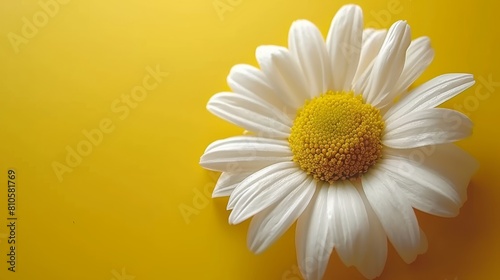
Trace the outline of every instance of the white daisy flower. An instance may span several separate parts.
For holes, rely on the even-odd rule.
[[[311,22],[304,20],[294,21],[289,32],[288,48],[276,46],[259,46],[255,52],[260,69],[247,65],[235,65],[228,75],[228,83],[233,92],[216,93],[208,102],[207,109],[217,116],[247,130],[248,134],[217,141],[209,145],[199,162],[204,168],[222,172],[213,192],[213,197],[229,196],[229,224],[238,224],[252,217],[248,235],[248,246],[255,253],[261,253],[277,240],[296,220],[296,248],[299,267],[305,279],[322,279],[333,249],[347,266],[353,265],[367,278],[374,278],[380,275],[385,265],[388,239],[405,262],[410,263],[427,248],[426,237],[420,229],[413,209],[444,217],[456,216],[466,199],[466,188],[477,167],[475,160],[452,143],[471,135],[472,123],[466,116],[456,111],[435,107],[475,84],[471,74],[444,74],[408,91],[409,87],[431,62],[434,54],[427,36],[411,40],[410,28],[405,21],[398,21],[387,30],[363,29],[363,18],[360,6],[348,5],[341,8],[333,20],[325,43],[319,30]]]

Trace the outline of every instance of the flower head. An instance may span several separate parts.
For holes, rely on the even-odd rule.
[[[255,253],[262,252],[281,236],[296,220],[296,249],[300,270],[306,279],[321,279],[333,249],[347,266],[354,265],[367,279],[381,275],[386,260],[388,239],[404,261],[410,263],[427,248],[427,240],[420,228],[413,209],[444,217],[455,216],[466,199],[466,187],[477,167],[476,161],[452,143],[472,134],[472,123],[466,116],[456,111],[436,107],[474,84],[472,74],[445,74],[409,91],[410,86],[432,61],[434,54],[427,36],[411,40],[410,28],[405,21],[397,21],[387,30],[363,29],[362,11],[358,6],[348,5],[341,8],[334,18],[325,42],[319,30],[307,20],[295,21],[290,28],[288,48],[276,46],[259,46],[256,55],[260,69],[247,65],[236,65],[230,71],[228,82],[233,92],[218,93],[211,98],[207,107],[210,112],[249,131],[249,135],[227,138],[210,144],[199,162],[205,168],[222,172],[212,197],[229,196],[228,209],[232,210],[228,221],[233,225],[252,218],[248,235],[248,246]]]

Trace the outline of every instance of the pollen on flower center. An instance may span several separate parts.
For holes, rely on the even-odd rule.
[[[379,110],[369,104],[364,103],[360,95],[355,96],[350,92],[335,92],[330,91],[309,101],[300,109],[294,122],[288,139],[293,155],[293,160],[298,163],[301,168],[318,180],[329,182],[357,178],[367,171],[381,156],[382,150],[381,138],[384,127],[384,123]]]

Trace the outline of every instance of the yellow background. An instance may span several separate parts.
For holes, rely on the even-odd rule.
[[[293,229],[262,255],[254,256],[246,247],[247,222],[236,226],[227,225],[226,199],[210,199],[204,191],[212,189],[218,175],[199,168],[198,161],[206,146],[214,140],[240,134],[241,130],[209,114],[204,108],[211,94],[228,89],[225,80],[231,66],[238,63],[256,64],[253,51],[261,44],[286,45],[288,29],[293,20],[303,18],[314,21],[326,37],[331,18],[344,1],[238,0],[155,1],[151,0],[67,0],[45,20],[38,0],[2,0],[0,6],[0,128],[2,140],[0,148],[0,193],[0,279],[83,279],[147,280],[166,279],[299,279],[297,275]],[[390,247],[386,268],[379,279],[492,279],[500,276],[500,186],[497,169],[500,156],[498,124],[500,117],[500,44],[498,4],[488,0],[473,1],[394,0],[390,1],[355,1],[364,8],[365,23],[386,28],[397,19],[408,19],[414,37],[429,35],[437,58],[416,84],[446,72],[470,72],[476,76],[476,85],[444,105],[467,113],[475,123],[474,136],[459,143],[482,164],[468,189],[469,199],[456,219],[444,219],[418,213],[419,221],[429,240],[429,251],[407,266]],[[7,272],[7,168],[17,169],[17,273]],[[67,149],[77,149],[86,139],[82,131],[95,131],[103,120],[115,129],[103,136],[86,156],[59,180],[53,165],[66,164]],[[149,76],[148,67],[169,73],[126,115],[112,105],[123,106],[122,96],[127,96]],[[334,254],[327,270],[326,279],[363,279],[355,269],[345,267]],[[24,18],[41,26],[21,43],[11,39],[23,34]],[[231,9],[217,12],[213,4],[229,5]],[[180,209],[189,209],[191,216],[182,216]]]

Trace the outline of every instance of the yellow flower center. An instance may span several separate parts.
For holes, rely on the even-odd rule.
[[[384,123],[379,110],[369,104],[364,103],[360,95],[354,96],[353,92],[329,92],[308,101],[299,111],[291,129],[291,133],[288,140],[293,154],[293,160],[298,163],[301,168],[316,179],[332,183],[338,180],[354,179],[359,177],[364,173],[381,157],[382,149],[381,138],[384,127]]]

